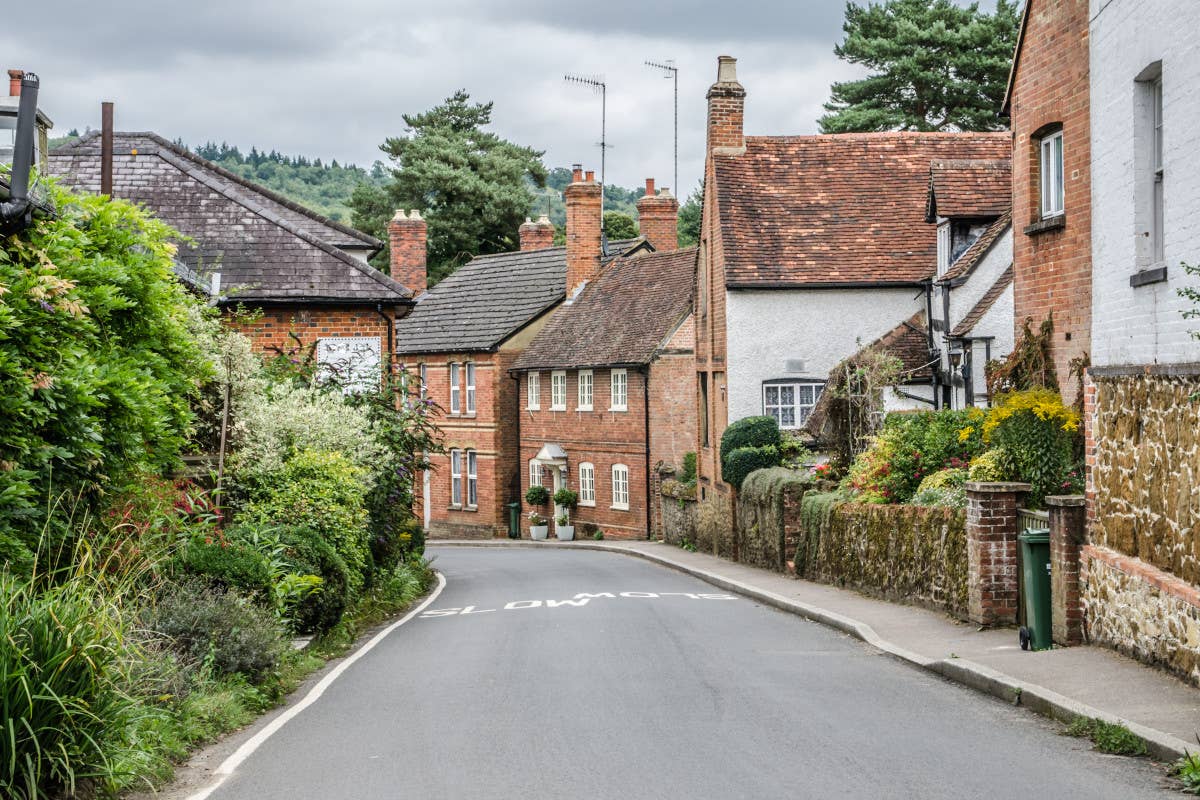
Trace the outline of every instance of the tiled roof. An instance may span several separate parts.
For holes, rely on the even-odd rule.
[[[391,304],[407,303],[411,291],[341,248],[367,250],[375,240],[289,202],[151,133],[118,133],[114,135],[113,195],[141,204],[184,236],[177,257],[196,273],[221,272],[222,294],[227,302]],[[49,153],[50,171],[68,185],[90,192],[99,192],[100,148],[98,136],[91,135]]]
[[[698,249],[693,247],[669,252],[641,254],[615,260],[569,305],[562,306],[514,363],[514,369],[562,369],[649,364],[669,335],[691,311]]]
[[[839,284],[917,283],[930,277],[936,262],[936,228],[923,223],[928,196],[930,163],[937,159],[975,160],[1007,157],[1011,146],[1009,133],[924,133],[902,132],[781,137],[747,137],[743,155],[714,155],[715,187],[725,259],[726,285],[731,288]]]
[[[1009,265],[993,285],[950,333],[951,337],[967,337],[975,327],[1013,281],[1014,275],[1013,265]]]
[[[1011,227],[1011,210],[1006,209],[1003,214],[988,227],[970,247],[962,253],[959,257],[938,280],[939,283],[946,283],[970,275],[995,243]]]
[[[994,159],[953,160],[937,159],[930,163],[929,188],[926,217],[928,222],[935,222],[937,217],[982,219],[996,217],[1011,207],[1012,185],[1011,158],[1006,157]]]
[[[477,257],[444,279],[420,299],[415,309],[396,324],[396,347],[399,354],[414,354],[440,352],[478,352],[491,350],[565,297],[566,257],[564,246],[532,251],[522,251]],[[610,252],[621,253],[641,241],[636,239],[609,242]]]

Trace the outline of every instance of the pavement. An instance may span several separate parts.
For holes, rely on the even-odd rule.
[[[1020,650],[1016,629],[980,629],[936,611],[874,599],[851,590],[803,580],[654,541],[542,543],[496,540],[489,542],[430,542],[430,546],[463,544],[501,546],[567,547],[605,550],[645,558],[792,613],[835,627],[911,664],[1065,722],[1081,715],[1124,724],[1146,741],[1150,754],[1167,762],[1198,749],[1196,736],[1200,733],[1200,690],[1162,671],[1123,656],[1107,648],[1088,645],[1034,652]]]
[[[691,554],[640,549],[642,545],[606,545],[611,552],[584,552],[586,546],[451,547],[430,543],[445,585],[429,606],[380,634],[321,680],[319,695],[306,694],[291,710],[233,742],[241,756],[225,780],[202,791],[211,800],[272,800],[318,798],[614,798],[952,798],[1041,797],[1128,800],[1171,796],[1160,766],[1149,760],[1103,756],[1081,740],[1061,736],[1058,724],[904,663],[858,634],[814,622],[754,595],[748,584],[728,592],[716,573],[684,574],[736,566],[690,559]]]

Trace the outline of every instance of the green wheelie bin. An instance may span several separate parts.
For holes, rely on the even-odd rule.
[[[520,510],[521,504],[518,502],[512,502],[505,505],[508,511],[509,526],[508,531],[508,537],[511,539],[521,539],[520,524]]]
[[[1052,648],[1051,568],[1050,564],[1049,529],[1032,529],[1021,533],[1018,537],[1022,560],[1021,601],[1024,605],[1026,625],[1020,629],[1020,641],[1022,649],[1035,651]]]

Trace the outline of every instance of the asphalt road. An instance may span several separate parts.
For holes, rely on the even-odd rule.
[[[428,612],[396,630],[343,674],[319,700],[266,740],[211,797],[217,800],[520,798],[688,798],[1076,798],[1125,800],[1166,796],[1160,770],[1147,761],[1100,755],[1040,718],[903,665],[838,632],[721,592],[705,583],[635,558],[601,552],[494,548],[433,549],[449,584]]]

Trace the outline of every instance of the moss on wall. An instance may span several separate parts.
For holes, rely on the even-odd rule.
[[[781,572],[786,571],[788,558],[795,550],[796,535],[799,530],[799,513],[801,500],[813,484],[813,479],[805,472],[776,467],[754,471],[746,478],[738,495],[737,520],[738,559],[744,563]]]

